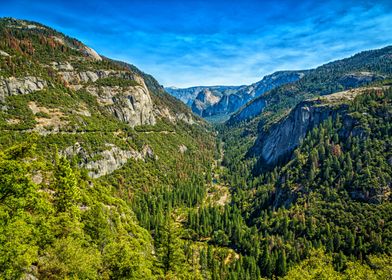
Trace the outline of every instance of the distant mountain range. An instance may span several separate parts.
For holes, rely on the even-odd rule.
[[[351,57],[331,62],[307,71],[303,78],[290,84],[283,84],[271,89],[265,95],[256,97],[230,117],[229,124],[240,122],[247,119],[249,120],[261,114],[265,108],[275,113],[287,110],[291,108],[303,100],[317,96],[329,94],[366,85],[376,81],[385,79],[391,76],[391,59],[392,45],[381,49],[366,51],[356,54]]]
[[[307,69],[303,71],[279,71],[267,76],[263,77],[263,79],[250,85],[234,86],[199,86],[187,88],[179,88],[171,87],[165,88],[170,94],[179,99],[193,109],[192,111],[202,117],[212,120],[223,120],[228,119],[230,115],[237,111],[241,107],[251,100],[276,87],[299,80],[307,73]]]
[[[77,40],[39,23],[0,17],[0,279],[305,279],[390,279],[392,258],[392,46],[362,53],[309,70],[276,72],[249,86],[220,86],[183,89],[168,88],[170,96],[154,78],[132,65],[107,58]],[[216,121],[229,120],[216,127],[195,115],[190,108],[202,117]]]

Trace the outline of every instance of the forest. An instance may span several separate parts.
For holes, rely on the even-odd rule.
[[[210,124],[192,114],[189,108],[165,92],[156,80],[133,66],[106,58],[98,61],[86,56],[83,43],[37,23],[35,29],[25,27],[27,23],[9,19],[0,19],[0,48],[11,56],[0,56],[0,82],[36,75],[44,80],[46,87],[32,92],[0,95],[0,250],[0,279],[198,279],[202,280],[305,279],[390,279],[392,272],[392,205],[391,201],[392,163],[392,91],[390,83],[391,68],[384,58],[391,52],[391,47],[359,54],[350,58],[316,68],[298,82],[282,86],[263,95],[269,104],[263,112],[253,119],[235,122],[235,117],[225,124]],[[333,92],[361,86],[361,93],[341,104],[326,104],[337,112],[308,131],[297,147],[272,166],[260,165],[259,155],[249,153],[259,134],[284,119],[296,105],[308,98],[320,98]],[[110,105],[99,101],[107,88],[128,92],[137,89],[139,94],[149,92],[156,123],[131,126],[118,113],[133,97],[118,102],[118,96],[110,96]],[[53,60],[59,65],[71,65],[75,73],[116,73],[111,76],[85,81],[75,85],[65,82],[60,70],[50,66]],[[350,71],[375,71],[374,79],[354,85],[338,79]],[[104,163],[108,169],[101,170],[97,163]],[[97,94],[91,94],[91,87],[96,87]]]

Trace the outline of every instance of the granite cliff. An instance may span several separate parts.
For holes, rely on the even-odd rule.
[[[256,141],[249,154],[258,157],[261,164],[269,166],[274,166],[285,157],[290,156],[291,152],[299,145],[302,139],[306,136],[309,131],[318,126],[323,122],[330,118],[334,121],[338,115],[342,119],[343,127],[340,131],[341,136],[346,137],[350,135],[355,136],[362,136],[365,132],[359,128],[356,128],[356,120],[349,115],[347,110],[348,106],[347,103],[353,100],[357,95],[365,93],[370,90],[379,90],[382,88],[360,88],[341,92],[321,97],[303,101],[296,106],[285,116],[279,121],[267,128],[263,128],[259,134]]]
[[[265,77],[261,80],[248,86],[223,86],[201,87],[194,87],[185,89],[169,88],[165,88],[168,92],[192,108],[192,111],[202,117],[209,119],[225,120],[231,115],[248,102],[254,98],[260,96],[266,92],[282,85],[297,81],[303,77],[307,71],[279,71]]]

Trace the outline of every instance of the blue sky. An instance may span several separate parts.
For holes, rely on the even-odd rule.
[[[37,21],[50,26],[82,41],[107,57],[118,59],[132,63],[142,70],[155,76],[162,85],[184,87],[198,85],[233,85],[248,84],[258,81],[265,75],[277,70],[304,69],[311,68],[332,60],[349,56],[359,51],[381,47],[392,44],[392,1],[352,1],[348,0],[328,1],[261,1],[239,0],[233,1],[153,0],[69,1],[47,0],[0,0],[0,16],[6,16]]]

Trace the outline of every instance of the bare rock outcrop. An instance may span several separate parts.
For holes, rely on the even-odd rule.
[[[208,89],[203,89],[197,96],[192,105],[192,108],[193,112],[198,113],[196,114],[202,115],[202,112],[207,108],[219,102],[219,101],[221,97],[217,95],[215,93]]]
[[[55,70],[64,71],[70,71],[74,70],[73,66],[68,62],[52,62],[51,65]]]
[[[195,121],[190,114],[180,113],[178,114],[176,114],[176,120],[183,121],[188,124],[192,125],[196,123]]]
[[[125,88],[117,86],[107,86],[101,87],[91,86],[86,88],[92,95],[96,96],[99,103],[104,106],[115,117],[133,127],[137,125],[154,125],[156,121],[153,108],[153,103],[151,97],[147,88],[143,86],[125,87]]]
[[[0,56],[10,57],[8,56],[11,56],[7,53],[1,50],[0,51]]]
[[[93,82],[97,81],[100,77],[99,77],[97,72],[89,71],[78,72],[74,71],[62,71],[58,73],[60,74],[60,75],[64,81],[71,85],[74,85],[82,83]]]
[[[277,123],[273,125],[268,129],[260,133],[253,147],[250,152],[253,155],[259,156],[262,164],[267,165],[274,165],[283,157],[291,153],[299,144],[309,131],[329,118],[335,119],[338,114],[344,115],[343,124],[345,128],[342,132],[346,134],[351,133],[359,135],[364,132],[354,128],[355,124],[355,120],[343,113],[348,109],[347,101],[352,100],[356,94],[364,93],[362,89],[341,92],[315,99],[304,101],[297,105],[287,116]]]
[[[74,89],[78,89],[85,86],[87,91],[91,94],[97,97],[97,101],[109,111],[115,117],[133,127],[139,125],[154,125],[156,122],[153,106],[153,102],[151,98],[150,93],[143,79],[139,76],[126,71],[102,70],[96,71],[84,71],[80,72],[74,71],[60,71],[59,73],[65,82]],[[122,86],[118,85],[114,86],[101,86],[94,83],[100,79],[109,78],[112,77],[135,81],[135,86]],[[71,65],[62,66],[60,65],[61,68],[69,67]],[[54,67],[59,67],[58,63]]]
[[[62,64],[54,62],[56,63],[51,65],[55,68],[60,68],[56,65],[63,65],[60,70],[64,70],[59,72],[59,74],[65,82],[66,82],[70,85],[74,85],[91,82],[95,82],[99,79],[102,79],[112,77],[120,78],[128,80],[132,80],[137,82],[140,84],[145,84],[142,78],[138,76],[126,71],[104,70],[97,70],[93,71],[91,70],[78,72],[73,70],[72,66],[68,63]],[[65,67],[70,69],[64,69]]]
[[[378,80],[383,79],[384,77],[371,72],[363,72],[365,71],[361,72],[349,73],[342,76],[339,80],[340,83],[346,88],[353,87],[357,87],[363,84],[369,83]]]
[[[265,99],[261,97],[254,100],[250,103],[239,110],[236,114],[232,115],[228,122],[233,123],[240,122],[244,120],[250,119],[258,115],[263,111],[267,104],[266,100]]]
[[[84,45],[84,49],[81,51],[85,54],[92,59],[96,61],[102,61],[101,55],[100,57],[99,54],[93,49],[89,47],[85,46]]]
[[[154,154],[151,148],[147,145],[144,146],[141,152],[133,150],[124,150],[112,144],[106,144],[107,149],[101,152],[97,153],[89,154],[79,143],[75,143],[75,145],[69,147],[64,150],[61,154],[62,156],[71,157],[78,156],[80,161],[79,162],[80,167],[86,168],[89,172],[88,173],[91,178],[98,178],[109,174],[120,168],[126,164],[129,159],[141,160],[143,161],[147,158],[154,158]]]
[[[30,76],[19,78],[12,77],[3,79],[0,79],[0,101],[4,100],[8,96],[27,94],[37,91],[42,90],[47,87],[47,82],[41,78]]]

